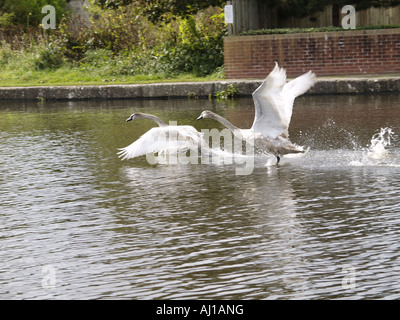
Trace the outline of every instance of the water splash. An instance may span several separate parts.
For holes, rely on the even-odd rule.
[[[387,127],[385,128],[381,128],[380,132],[376,133],[372,136],[371,142],[369,147],[367,150],[367,157],[371,159],[379,159],[386,156],[388,154],[388,150],[385,148],[390,145],[391,145],[391,141],[393,137],[394,133],[392,129]]]
[[[373,165],[377,166],[384,165],[399,166],[395,163],[391,163],[393,162],[388,160],[393,158],[389,158],[389,152],[386,147],[391,145],[394,133],[391,128],[386,127],[380,129],[380,132],[374,134],[371,139],[369,147],[365,148],[362,154],[362,158],[360,161],[356,160],[351,161],[350,164],[352,166],[369,166]]]
[[[353,146],[347,142],[351,141],[350,133],[343,147],[338,148],[324,147],[319,149],[311,147],[310,151],[302,158],[297,159],[292,159],[284,157],[284,161],[302,166],[322,168],[341,167],[400,167],[400,151],[395,145],[395,135],[392,128],[386,127],[381,129],[370,138],[370,142],[361,147],[358,141],[357,135],[355,135]],[[341,143],[345,139],[338,139]],[[393,147],[388,147],[392,145],[393,143]]]
[[[338,125],[334,119],[328,118],[322,125],[305,132],[300,131],[299,139],[296,141],[301,145],[306,145],[314,149],[325,150],[348,149],[359,149],[360,147],[359,138],[355,130],[352,130],[351,126],[347,124],[345,125]]]

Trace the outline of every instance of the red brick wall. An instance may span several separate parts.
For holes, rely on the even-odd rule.
[[[318,75],[384,74],[391,73],[400,73],[400,27],[399,29],[369,30],[357,30],[337,32],[321,32],[297,34],[247,36],[225,37],[224,44],[225,74],[227,79],[256,78],[263,78],[272,70],[275,60],[280,66],[285,68],[289,77],[297,76],[312,69]]]

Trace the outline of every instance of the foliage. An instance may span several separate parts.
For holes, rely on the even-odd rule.
[[[211,6],[218,7],[222,7],[226,2],[223,0],[200,0],[196,1],[182,0],[155,0],[151,1],[141,0],[94,0],[96,4],[103,8],[115,9],[132,4],[143,8],[148,19],[154,22],[163,21],[169,21],[178,17],[183,17],[185,18],[207,8]]]
[[[226,32],[222,8],[213,7],[200,11],[195,15],[168,21],[152,22],[146,17],[144,8],[132,4],[105,11],[93,4],[90,8],[92,18],[90,25],[66,15],[59,21],[55,30],[45,30],[39,27],[26,29],[4,28],[0,30],[3,41],[0,47],[0,65],[2,69],[0,80],[12,83],[16,81],[50,82],[69,81],[68,76],[75,79],[79,75],[85,83],[108,81],[142,81],[173,78],[178,79],[209,76],[214,79],[224,77],[223,64],[223,37]],[[55,76],[54,81],[47,79],[47,74]],[[40,76],[44,80],[37,80]]]
[[[226,90],[219,91],[215,92],[215,94],[214,95],[217,100],[222,100],[233,99],[237,97],[239,93],[239,91],[236,86],[236,85],[231,83],[231,84],[228,85]]]
[[[221,14],[212,16],[208,19],[205,19],[205,15],[198,18],[197,22],[194,17],[190,17],[180,20],[179,25],[179,34],[177,42],[170,42],[166,44],[166,50],[160,61],[171,66],[171,71],[176,72],[179,70],[183,72],[192,72],[200,76],[210,74],[223,64],[223,38],[225,31]]]
[[[66,6],[66,0],[0,0],[0,26],[7,27],[14,25],[22,26],[27,29],[30,26],[39,26],[44,16],[41,11],[45,5],[51,5],[55,7],[56,13],[56,19],[58,20],[67,13]]]
[[[61,51],[61,48],[56,45],[52,44],[54,43],[50,43],[45,46],[45,47],[40,49],[38,53],[36,55],[33,61],[33,66],[36,70],[47,69],[57,68],[61,66],[63,64],[64,58],[63,60],[63,55]]]
[[[95,6],[90,7],[92,16],[91,23],[91,27],[85,31],[83,41],[86,41],[86,45],[89,49],[96,48],[105,48],[116,52],[134,47],[142,47],[155,44],[161,35],[165,35],[165,31],[144,18],[143,8],[132,5],[121,7],[114,10],[104,10]]]
[[[76,35],[72,35],[67,26],[61,29],[65,37],[66,49],[72,57],[73,52],[79,53],[89,50],[105,49],[111,51],[119,62],[115,66],[116,70],[129,75],[143,73],[173,75],[181,73],[193,73],[199,76],[212,74],[217,68],[223,66],[223,37],[226,31],[222,9],[218,8],[210,8],[201,12],[196,15],[185,18],[180,18],[175,21],[152,23],[144,17],[143,8],[129,5],[112,10],[102,10],[96,7],[92,8],[93,20],[90,28]]]
[[[0,27],[9,27],[13,25],[13,22],[15,18],[15,14],[12,12],[3,12],[5,13],[0,13]]]
[[[11,57],[12,57],[12,52],[10,44],[8,44],[3,41],[2,41],[0,49],[0,67],[6,65]]]

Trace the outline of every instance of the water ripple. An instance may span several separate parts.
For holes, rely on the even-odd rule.
[[[400,185],[397,178],[400,166],[400,153],[397,134],[393,136],[388,153],[373,159],[365,158],[365,148],[378,128],[392,127],[395,133],[400,131],[397,123],[390,123],[390,119],[399,119],[398,96],[382,97],[331,97],[299,99],[294,112],[292,139],[312,146],[311,150],[302,158],[282,160],[282,166],[265,167],[265,159],[257,159],[253,173],[248,176],[235,176],[235,165],[169,165],[151,166],[143,159],[122,163],[115,155],[116,150],[147,130],[146,123],[129,126],[123,121],[132,111],[130,102],[119,102],[111,108],[100,103],[56,104],[51,109],[38,112],[36,104],[23,111],[18,106],[1,112],[6,117],[0,117],[0,180],[1,184],[0,249],[0,297],[6,299],[400,299],[400,217]],[[157,102],[143,101],[139,107],[167,118],[181,113],[176,110],[184,110],[194,120],[204,106],[204,101],[196,102],[163,101]],[[251,100],[239,100],[239,108],[217,105],[220,111],[242,120],[236,113],[251,115]],[[350,127],[343,115],[349,103],[355,114]],[[342,281],[354,271],[355,288],[347,288]],[[18,120],[22,112],[28,121],[23,124]],[[375,114],[370,121],[365,121],[365,113]],[[187,118],[179,118],[177,122],[192,123]],[[376,103],[387,98],[382,105]]]

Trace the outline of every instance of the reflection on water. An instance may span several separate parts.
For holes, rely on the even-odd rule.
[[[240,127],[251,127],[254,112],[251,99],[242,99],[234,104],[220,104],[204,100],[146,101],[46,102],[42,104],[22,102],[0,102],[0,116],[1,248],[0,297],[4,299],[105,299],[122,298],[145,299],[239,299],[400,298],[400,200],[400,151],[399,147],[400,111],[397,95],[374,96],[331,96],[301,97],[296,100],[290,131],[291,141],[311,147],[305,157],[283,160],[280,166],[265,166],[265,158],[257,158],[253,174],[237,177],[234,165],[149,165],[144,157],[123,162],[116,155],[117,148],[127,146],[155,124],[150,121],[124,122],[133,111],[153,113],[166,121],[171,120],[201,128],[222,128],[213,120],[195,120],[203,109],[210,109],[224,116]],[[377,157],[367,157],[372,136],[387,127],[394,131],[390,147],[386,145],[387,154]],[[347,268],[353,268],[356,287],[346,286]]]

